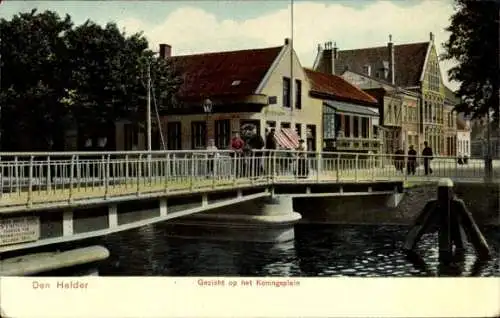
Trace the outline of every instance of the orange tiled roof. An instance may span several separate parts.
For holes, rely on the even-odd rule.
[[[233,96],[242,96],[254,94],[258,86],[276,58],[282,49],[281,47],[209,53],[180,56],[174,56],[170,58],[176,71],[182,76],[183,82],[178,92],[180,99],[185,100],[196,100],[208,98],[213,98]]]
[[[351,84],[339,76],[315,71],[305,68],[304,70],[310,82],[312,93],[317,93],[331,96],[336,99],[345,100],[355,102],[360,102],[364,104],[370,104],[374,105],[377,104],[377,100],[357,87]]]

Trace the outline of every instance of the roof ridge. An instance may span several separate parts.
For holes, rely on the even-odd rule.
[[[179,57],[189,57],[198,56],[215,55],[219,54],[236,53],[254,51],[261,51],[277,49],[280,49],[284,46],[276,46],[274,47],[257,48],[251,49],[232,50],[230,51],[220,51],[212,52],[196,53],[192,54],[178,55],[172,56],[172,58]]]
[[[387,44],[386,46],[382,46],[368,47],[359,48],[343,50],[338,50],[338,52],[342,52],[355,51],[365,50],[380,49],[387,48]],[[429,44],[429,42],[425,42],[425,41],[423,42],[413,42],[409,43],[395,44],[394,47],[407,46],[412,45],[416,45]]]

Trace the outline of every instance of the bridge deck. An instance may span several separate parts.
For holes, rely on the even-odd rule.
[[[359,173],[343,173],[338,179],[335,173],[324,173],[319,176],[313,175],[306,178],[297,178],[293,176],[278,176],[274,178],[263,177],[249,178],[239,178],[234,180],[220,179],[198,179],[190,181],[184,181],[153,178],[154,179],[131,180],[106,186],[100,185],[76,186],[72,187],[68,185],[57,188],[33,190],[21,189],[11,193],[3,193],[0,200],[0,213],[10,213],[16,211],[25,211],[31,209],[55,208],[59,207],[102,202],[144,196],[175,195],[198,192],[208,192],[212,191],[275,184],[286,184],[307,183],[311,184],[338,183],[375,183],[394,181],[401,181],[407,184],[418,184],[437,181],[441,176],[411,176],[407,178],[398,175],[381,177],[381,176]],[[481,182],[482,179],[468,177],[467,182]]]
[[[433,174],[425,176],[422,165],[417,167],[415,175],[397,171],[393,163],[395,159],[390,157],[349,154],[344,157],[338,154],[332,157],[325,158],[317,154],[312,158],[307,158],[305,165],[311,168],[307,178],[299,178],[289,171],[296,170],[298,159],[276,155],[259,158],[261,164],[267,172],[260,177],[255,177],[256,159],[222,157],[211,161],[207,155],[192,153],[188,157],[174,158],[162,156],[153,158],[140,154],[134,158],[127,153],[124,157],[112,157],[109,153],[101,159],[77,159],[75,154],[58,159],[35,161],[33,156],[23,160],[21,155],[16,155],[12,161],[0,161],[0,213],[10,213],[35,209],[56,208],[130,199],[139,197],[181,194],[193,192],[208,192],[218,190],[264,185],[288,183],[374,183],[392,181],[398,181],[414,184],[425,182],[431,182],[443,177],[449,177],[456,180],[481,183],[484,179],[484,164],[480,161],[472,161],[466,165],[457,165],[456,159],[444,158],[432,160]],[[493,180],[500,180],[500,160],[493,163]]]

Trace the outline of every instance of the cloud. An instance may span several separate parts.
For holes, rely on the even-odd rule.
[[[441,44],[449,37],[444,30],[454,9],[451,1],[443,1],[425,0],[412,5],[399,5],[389,1],[368,2],[368,4],[361,7],[348,6],[337,3],[299,2],[294,5],[294,45],[303,66],[312,66],[318,44],[333,40],[340,49],[348,49],[386,45],[389,34],[392,34],[395,44],[428,41],[430,32],[434,32],[438,53],[443,51]],[[272,11],[264,15],[246,20],[220,20],[213,14],[197,7],[187,6],[173,11],[159,24],[153,25],[145,21],[134,19],[121,20],[117,23],[128,32],[143,31],[154,48],[160,43],[172,44],[174,55],[241,49],[282,45],[285,37],[291,37],[291,8]],[[441,62],[446,84],[446,71],[454,64],[450,62]],[[458,86],[454,83],[450,83],[451,89]]]

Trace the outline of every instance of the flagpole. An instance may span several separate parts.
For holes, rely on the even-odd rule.
[[[294,0],[290,0],[291,11],[290,22],[291,23],[290,38],[290,96],[290,115],[292,120],[293,118],[293,112],[295,101],[295,96],[294,91],[295,85],[295,81],[293,77],[293,71],[294,59],[293,50],[294,38],[293,40],[294,34]]]
[[[3,128],[1,123],[2,119],[2,113],[3,99],[0,98],[0,149],[2,149],[2,128]],[[0,95],[1,93],[1,80],[2,62],[2,42],[1,31],[0,34]],[[1,2],[1,0],[0,0],[0,4]]]

